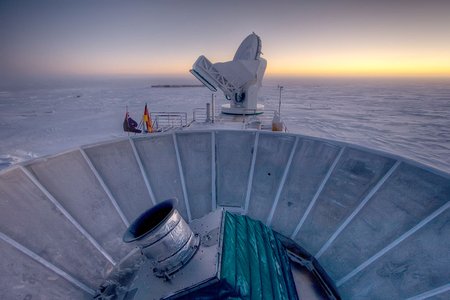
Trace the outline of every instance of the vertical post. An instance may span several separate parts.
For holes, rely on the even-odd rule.
[[[211,120],[211,105],[210,103],[206,103],[206,118],[205,122],[210,122]]]
[[[211,122],[214,123],[215,121],[215,95],[213,92],[211,100],[211,110],[212,114],[211,117],[212,115]]]
[[[279,102],[278,113],[280,117],[281,115],[281,104],[282,92],[283,86],[279,85],[278,84],[279,94]]]

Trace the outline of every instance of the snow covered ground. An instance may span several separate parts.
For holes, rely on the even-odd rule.
[[[282,109],[281,114],[290,132],[341,140],[398,154],[433,166],[450,173],[450,80],[384,79],[278,79],[270,78],[265,80],[260,96],[267,109],[276,109],[278,105],[278,83],[284,84]],[[52,154],[83,145],[127,135],[121,130],[127,104],[132,118],[139,120],[146,102],[151,111],[187,111],[191,117],[193,108],[204,107],[211,95],[208,89],[200,87],[180,88],[152,88],[151,84],[197,83],[189,80],[177,81],[169,79],[116,79],[79,83],[70,83],[20,88],[0,87],[0,169],[15,163],[44,155]],[[222,94],[217,93],[218,104],[226,102]]]

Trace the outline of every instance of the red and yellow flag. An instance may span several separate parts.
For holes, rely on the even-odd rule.
[[[143,118],[143,121],[145,125],[147,132],[153,132],[153,129],[151,117],[149,113],[147,107],[147,103],[145,106]]]

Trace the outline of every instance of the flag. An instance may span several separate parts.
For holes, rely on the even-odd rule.
[[[143,121],[145,125],[147,132],[153,132],[153,129],[151,117],[149,113],[147,107],[147,103],[145,106],[143,118]]]
[[[128,112],[127,110],[123,124],[123,130],[126,132],[142,133],[140,132],[142,131],[136,128],[138,126],[137,122],[130,117]]]
[[[128,119],[129,117],[128,110],[125,115],[125,118],[123,124],[123,130],[126,132],[130,131],[129,125],[128,123]]]

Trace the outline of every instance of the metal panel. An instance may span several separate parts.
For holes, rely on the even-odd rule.
[[[187,219],[188,223],[192,220],[191,212],[189,203],[189,199],[187,193],[186,185],[184,176],[183,167],[181,161],[176,135],[174,132],[172,135],[175,151],[178,169],[179,173],[180,181],[182,189],[184,202],[186,207]]]
[[[182,216],[188,221],[188,216],[182,189],[179,169],[177,161],[175,148],[172,134],[165,134],[146,138],[141,138],[133,140],[141,160],[157,203],[172,198],[176,197],[178,200],[177,208]]]
[[[272,222],[272,228],[277,231],[286,236],[291,235],[326,174],[333,162],[339,152],[339,147],[334,145],[318,141],[308,140],[301,140],[298,146],[288,175],[277,207]]]
[[[428,296],[424,297],[420,297],[411,299],[412,300],[418,300],[422,299],[433,300],[446,300],[450,299],[450,283],[446,285],[448,288],[446,292],[439,293],[435,295],[430,297]]]
[[[126,227],[128,227],[130,223],[120,207],[117,202],[114,196],[95,167],[84,150],[80,148],[79,150],[91,170],[95,176],[97,180],[107,195],[123,222]]]
[[[257,132],[255,138],[253,149],[251,165],[249,171],[246,194],[245,198],[244,211],[247,214],[249,207],[250,198],[252,187],[254,172],[256,159],[258,147],[259,138],[260,134],[261,133]]]
[[[0,250],[2,257],[0,261],[0,299],[88,299],[92,299],[92,295],[75,286],[34,260],[19,251],[0,239]]]
[[[82,155],[79,151],[73,151],[68,153],[34,163],[27,167],[31,172],[50,193],[73,217],[90,235],[94,237],[101,246],[108,251],[115,260],[119,260],[127,254],[132,248],[122,242],[122,236],[126,228],[119,215],[104,190],[101,186]]]
[[[217,207],[217,198],[216,177],[216,153],[215,149],[216,141],[216,136],[214,131],[212,131],[211,134],[211,197],[212,205],[211,203],[212,211],[214,211]]]
[[[256,158],[254,174],[251,190],[248,214],[251,217],[259,220],[266,221],[270,211],[284,171],[295,140],[295,136],[285,135],[263,134],[262,132],[259,137],[258,148]]]
[[[144,211],[153,205],[145,186],[139,167],[134,157],[133,151],[128,140],[125,140],[114,143],[106,144],[84,149],[91,161],[118,203],[119,206],[130,223],[140,215]]]
[[[364,197],[376,184],[393,165],[395,161],[388,158],[354,149],[347,148],[325,186],[316,203],[294,240],[311,253],[317,253],[322,246],[331,236],[337,228],[353,211]]]
[[[134,156],[139,167],[142,177],[143,180],[153,205],[157,205],[156,201],[155,196],[149,182],[149,180],[146,172],[141,159],[137,150],[133,139],[129,138],[129,141],[133,151]]]
[[[450,190],[450,181],[432,173],[406,164],[401,164],[389,179],[336,239],[327,251],[320,257],[319,261],[333,279],[337,280],[344,276],[402,234],[418,223],[432,212],[449,200]]]
[[[447,209],[418,231],[405,240],[395,248],[387,253],[341,286],[339,290],[343,298],[370,299],[404,299],[447,284],[450,277],[450,258],[449,254],[450,244],[450,209]]]
[[[51,263],[93,288],[100,284],[106,271],[112,268],[112,264],[80,233],[27,177],[21,170],[12,170],[0,176],[0,227],[2,232],[22,245]]]
[[[245,205],[245,199],[247,190],[247,186],[252,157],[256,132],[243,132],[217,131],[216,136],[217,185],[217,204],[220,206],[225,206],[238,207],[243,209]]]
[[[367,203],[371,198],[372,200],[373,195],[379,191],[380,187],[384,185],[384,184],[390,177],[401,163],[401,162],[397,161],[393,166],[377,183],[374,187],[364,198],[359,204],[345,220],[337,229],[330,238],[314,256],[317,259],[329,248],[331,244],[333,244],[335,240],[348,225],[359,213]]]
[[[212,210],[211,203],[212,203],[211,198],[212,193],[211,188],[212,184],[211,183],[211,133],[199,133],[191,132],[189,133],[177,133],[177,142],[187,190],[188,198],[191,204],[190,206],[191,216],[194,219],[200,218],[208,213]]]
[[[282,177],[279,185],[268,217],[266,222],[269,227],[272,223],[273,216],[275,212],[275,210],[279,202],[280,196],[282,191],[283,191],[286,180],[287,177],[290,171],[290,169],[292,165],[293,158],[297,150],[297,149],[299,142],[299,137],[296,137],[295,140],[294,144],[292,148],[285,168],[284,169]]]
[[[68,220],[82,235],[88,239],[95,248],[99,251],[114,265],[116,264],[115,260],[111,256],[97,241],[94,237],[87,232],[85,228],[81,226],[65,208],[51,195],[28,169],[21,167],[20,166],[20,170],[26,174],[28,178],[32,181],[47,198]]]

